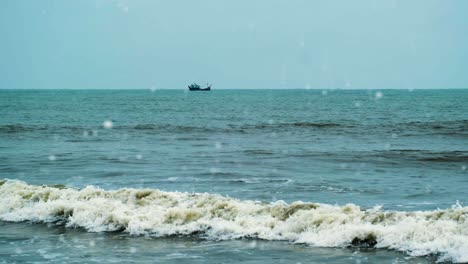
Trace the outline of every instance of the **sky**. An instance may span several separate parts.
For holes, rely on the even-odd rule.
[[[2,0],[0,10],[0,88],[93,89],[185,89],[190,82],[213,83],[213,89],[285,88],[338,89],[367,89],[468,88],[468,0],[223,0],[86,0],[74,1],[52,0]]]

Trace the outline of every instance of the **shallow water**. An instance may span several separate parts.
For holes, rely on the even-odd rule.
[[[24,224],[0,223],[1,230],[0,237],[0,256],[7,262],[14,260],[18,262],[35,262],[80,263],[87,262],[91,263],[114,262],[141,263],[263,263],[321,263],[325,262],[336,263],[387,263],[433,263],[434,259],[417,257],[408,257],[396,252],[384,250],[352,248],[319,248],[274,241],[252,240],[238,240],[220,241],[200,240],[187,237],[174,237],[153,239],[148,237],[137,237],[119,233],[89,233],[82,230],[71,229],[53,225],[48,226]]]
[[[169,90],[143,91],[66,91],[0,90],[0,178],[17,179],[30,184],[28,188],[44,184],[51,185],[57,184],[81,189],[89,185],[97,186],[107,191],[128,188],[219,194],[235,198],[243,204],[253,200],[266,203],[282,200],[289,204],[299,201],[335,205],[339,208],[351,203],[360,207],[363,213],[379,205],[382,212],[402,212],[447,210],[455,205],[461,216],[448,222],[463,230],[468,225],[466,210],[468,182],[468,90],[387,90],[379,91],[311,90],[217,90],[203,93]],[[1,222],[0,243],[21,249],[26,242],[30,251],[42,252],[58,263],[66,256],[68,261],[94,261],[97,253],[104,248],[111,248],[125,255],[129,250],[143,253],[128,255],[128,261],[169,261],[167,255],[189,261],[195,256],[195,260],[216,262],[245,261],[260,263],[273,260],[289,262],[342,262],[357,261],[375,263],[381,258],[398,263],[421,263],[434,261],[437,257],[407,259],[405,254],[383,249],[345,248],[353,242],[345,240],[330,248],[312,247],[313,241],[298,244],[281,241],[262,241],[257,237],[223,241],[209,240],[202,236],[159,238],[152,236],[130,236],[128,231],[107,233],[89,233],[84,230],[57,226],[57,214],[48,214],[50,219],[32,215],[30,219],[18,217],[21,208],[38,212],[37,201],[31,205],[29,198],[20,199],[22,205],[0,212],[0,219],[11,221],[28,221],[24,223]],[[447,253],[454,261],[468,259],[468,237],[460,232],[457,245],[434,245],[427,253],[439,256]],[[47,261],[31,253],[14,255],[6,252],[2,254],[4,261]],[[70,240],[61,250],[51,249],[58,236]],[[47,227],[29,221],[54,222]],[[102,124],[111,120],[112,127],[106,129]],[[72,249],[83,246],[79,253]],[[4,194],[13,191],[4,187]],[[443,240],[450,240],[457,231]],[[158,249],[158,254],[151,251],[153,247]],[[9,203],[8,196],[0,196]],[[16,242],[15,237],[25,237]],[[112,256],[102,258],[111,261]]]

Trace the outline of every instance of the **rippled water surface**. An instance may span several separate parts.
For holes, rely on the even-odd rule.
[[[0,179],[11,179],[1,186],[0,198],[4,206],[0,210],[0,261],[87,261],[118,260],[176,262],[227,262],[248,261],[254,263],[277,261],[311,263],[387,262],[404,263],[430,263],[438,258],[453,261],[468,261],[468,233],[463,233],[468,227],[468,168],[468,90],[404,90],[360,91],[338,90],[215,90],[211,92],[188,92],[179,90],[129,91],[0,90]],[[397,232],[386,227],[394,225],[396,229],[416,223],[427,227],[425,235],[444,227],[434,214],[446,215],[448,235],[439,241],[434,235],[420,238],[435,242],[424,251],[395,238],[396,247],[386,246]],[[205,193],[211,197],[233,197],[223,207],[215,202],[196,207],[174,192]],[[95,198],[110,208],[117,200],[127,211],[101,219],[104,213],[86,210],[87,202]],[[66,190],[81,189],[90,184],[106,191],[135,189],[126,196],[99,193],[88,196]],[[287,222],[299,219],[306,222],[326,211],[332,219],[328,230],[314,220],[306,225]],[[161,212],[149,222],[142,218],[126,220],[125,214],[139,215],[141,208]],[[280,215],[287,211],[287,219],[269,210],[249,203],[278,204],[281,199],[285,204]],[[154,195],[155,188],[174,196],[174,203],[165,203]],[[259,216],[274,222],[271,232],[261,231]],[[143,189],[149,189],[146,203],[131,200]],[[377,243],[374,249],[352,240],[357,237],[363,241],[369,237]],[[162,226],[173,209],[183,210],[171,218],[170,226]],[[187,209],[202,214],[201,218],[187,218]],[[239,233],[236,226],[247,228],[245,223],[250,223],[251,233]],[[56,186],[45,197],[40,185]],[[339,243],[323,242],[321,236],[334,236]],[[367,218],[381,213],[385,215],[381,222]],[[307,205],[299,210],[294,206],[299,200]],[[423,211],[428,215],[412,217],[414,211]],[[346,204],[357,205],[352,216]],[[84,219],[78,218],[80,212],[91,213]],[[393,212],[402,213],[400,218],[387,215]],[[300,225],[301,230],[282,229]],[[455,235],[460,239],[447,246]],[[122,255],[107,256],[108,252],[117,252]],[[107,231],[111,233],[90,233],[86,231]],[[347,232],[338,234],[329,230],[343,230]],[[324,204],[317,209],[309,204]],[[347,225],[353,218],[354,228]],[[153,220],[163,215],[161,222]],[[418,258],[408,255],[427,255]],[[232,207],[235,212],[225,212]]]

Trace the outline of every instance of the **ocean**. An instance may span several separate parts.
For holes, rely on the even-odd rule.
[[[215,90],[208,92],[190,92],[182,90],[0,90],[0,263],[97,263],[120,262],[143,263],[407,263],[468,262],[468,89],[435,90]]]

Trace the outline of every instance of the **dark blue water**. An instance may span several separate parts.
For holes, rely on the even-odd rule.
[[[355,204],[364,210],[382,206],[379,210],[404,212],[444,210],[456,205],[465,220],[456,220],[464,227],[468,226],[466,211],[468,182],[468,90],[384,90],[380,91],[350,90],[217,90],[210,92],[191,92],[176,90],[120,90],[116,91],[90,90],[0,90],[0,178],[23,181],[33,186],[57,184],[80,189],[92,184],[107,191],[128,188],[218,194],[243,201],[252,200],[267,203],[283,200],[287,203],[299,201],[341,206]],[[252,236],[277,242],[257,240],[218,242],[200,239],[198,235],[175,239],[153,238],[149,239],[127,236],[128,230],[114,235],[88,233],[60,228],[54,219],[52,226],[30,225],[30,221],[49,222],[41,218],[17,218],[24,224],[12,224],[13,201],[5,199],[7,191],[1,196],[8,205],[8,217],[0,211],[0,219],[9,221],[0,224],[0,244],[20,248],[19,253],[1,252],[6,261],[41,260],[21,248],[30,245],[37,251],[46,250],[50,260],[64,261],[62,254],[71,257],[66,261],[92,261],[98,242],[89,243],[88,239],[99,240],[100,246],[134,252],[147,252],[150,247],[158,247],[165,255],[176,254],[175,249],[183,243],[180,258],[188,261],[193,251],[203,261],[220,262],[225,251],[247,250],[253,257],[247,260],[260,263],[270,261],[265,252],[281,251],[276,260],[306,262],[347,262],[358,254],[361,262],[375,263],[381,258],[398,263],[429,262],[446,253],[446,247],[428,251],[429,258],[406,259],[404,254],[380,249],[349,249],[343,244],[319,244],[333,248],[313,248],[307,239],[304,245],[291,244],[269,236]],[[58,236],[73,242],[61,252],[54,251],[50,245]],[[456,252],[467,250],[468,240],[466,234],[454,232],[462,237],[459,244],[452,247]],[[83,245],[84,255],[72,254],[75,242]],[[468,259],[466,254],[459,257],[450,254],[452,262]],[[404,246],[392,248],[405,251]],[[286,240],[297,241],[289,236]]]

